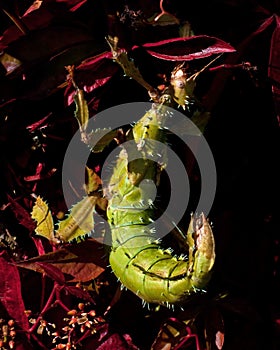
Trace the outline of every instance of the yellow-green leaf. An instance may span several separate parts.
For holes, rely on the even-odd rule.
[[[6,73],[7,75],[12,73],[14,71],[22,65],[21,61],[5,52],[4,51],[1,55],[0,53],[0,62],[4,67],[6,69]]]
[[[83,142],[87,143],[87,136],[86,131],[88,123],[89,117],[89,112],[87,102],[84,97],[84,93],[82,89],[77,89],[75,94],[74,96],[74,100],[76,107],[76,109],[74,115],[78,122],[81,135],[81,138]]]
[[[46,238],[51,242],[55,242],[56,240],[54,236],[54,225],[52,215],[47,203],[39,196],[38,196],[32,210],[31,215],[32,219],[36,220],[37,225],[35,229],[36,234],[37,234]]]

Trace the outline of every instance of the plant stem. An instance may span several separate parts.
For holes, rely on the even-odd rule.
[[[24,35],[28,34],[29,30],[29,29],[26,25],[17,15],[13,14],[8,11],[4,9],[2,9],[4,13],[8,16],[15,25]]]

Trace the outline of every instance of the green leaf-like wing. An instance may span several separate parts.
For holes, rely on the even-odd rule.
[[[95,205],[98,197],[92,196],[86,196],[79,202],[73,206],[67,218],[59,222],[56,232],[57,237],[64,242],[68,242],[83,237],[94,229],[94,223],[93,214],[95,209]]]

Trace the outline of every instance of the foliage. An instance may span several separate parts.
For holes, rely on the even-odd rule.
[[[188,12],[179,1],[118,1],[52,0],[15,2],[1,1],[0,76],[0,138],[2,145],[1,161],[0,264],[0,349],[249,349],[277,349],[280,343],[279,328],[279,227],[275,194],[279,177],[275,167],[278,154],[279,82],[279,19],[276,2],[239,1],[188,4]],[[82,117],[92,116],[109,107],[122,103],[149,99],[147,92],[151,88],[164,89],[175,65],[184,61],[190,77],[208,64],[210,56],[218,54],[223,54],[196,80],[195,95],[211,115],[204,125],[205,133],[214,154],[219,176],[218,191],[211,214],[217,247],[217,262],[207,295],[196,296],[180,309],[171,310],[153,305],[144,309],[138,299],[128,291],[120,290],[118,282],[110,272],[106,247],[102,243],[104,237],[95,236],[73,241],[81,235],[64,202],[61,184],[61,166],[67,145],[74,134],[83,124],[77,113],[76,92],[81,90],[89,108]],[[83,212],[83,202],[89,199],[103,216],[106,203],[99,195],[98,180],[108,139],[90,160],[87,188],[83,186],[84,179],[78,179],[79,186],[73,188],[73,209]],[[123,69],[112,60],[112,53],[104,37],[119,37],[118,46],[133,59],[142,76],[137,82],[123,76]],[[190,155],[178,145],[173,146],[187,162],[193,186],[197,186],[195,165]],[[33,219],[39,221],[43,216],[48,218],[47,236],[43,235]],[[86,231],[93,225],[90,207],[85,215]],[[123,134],[112,132],[108,138],[112,143],[120,141]],[[65,243],[64,236],[69,228],[71,240]],[[75,67],[73,76],[68,67]]]

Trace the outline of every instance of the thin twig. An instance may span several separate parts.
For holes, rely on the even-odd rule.
[[[3,11],[11,20],[21,32],[25,35],[27,35],[29,31],[29,29],[23,21],[17,16],[11,13],[4,9],[2,9]]]

